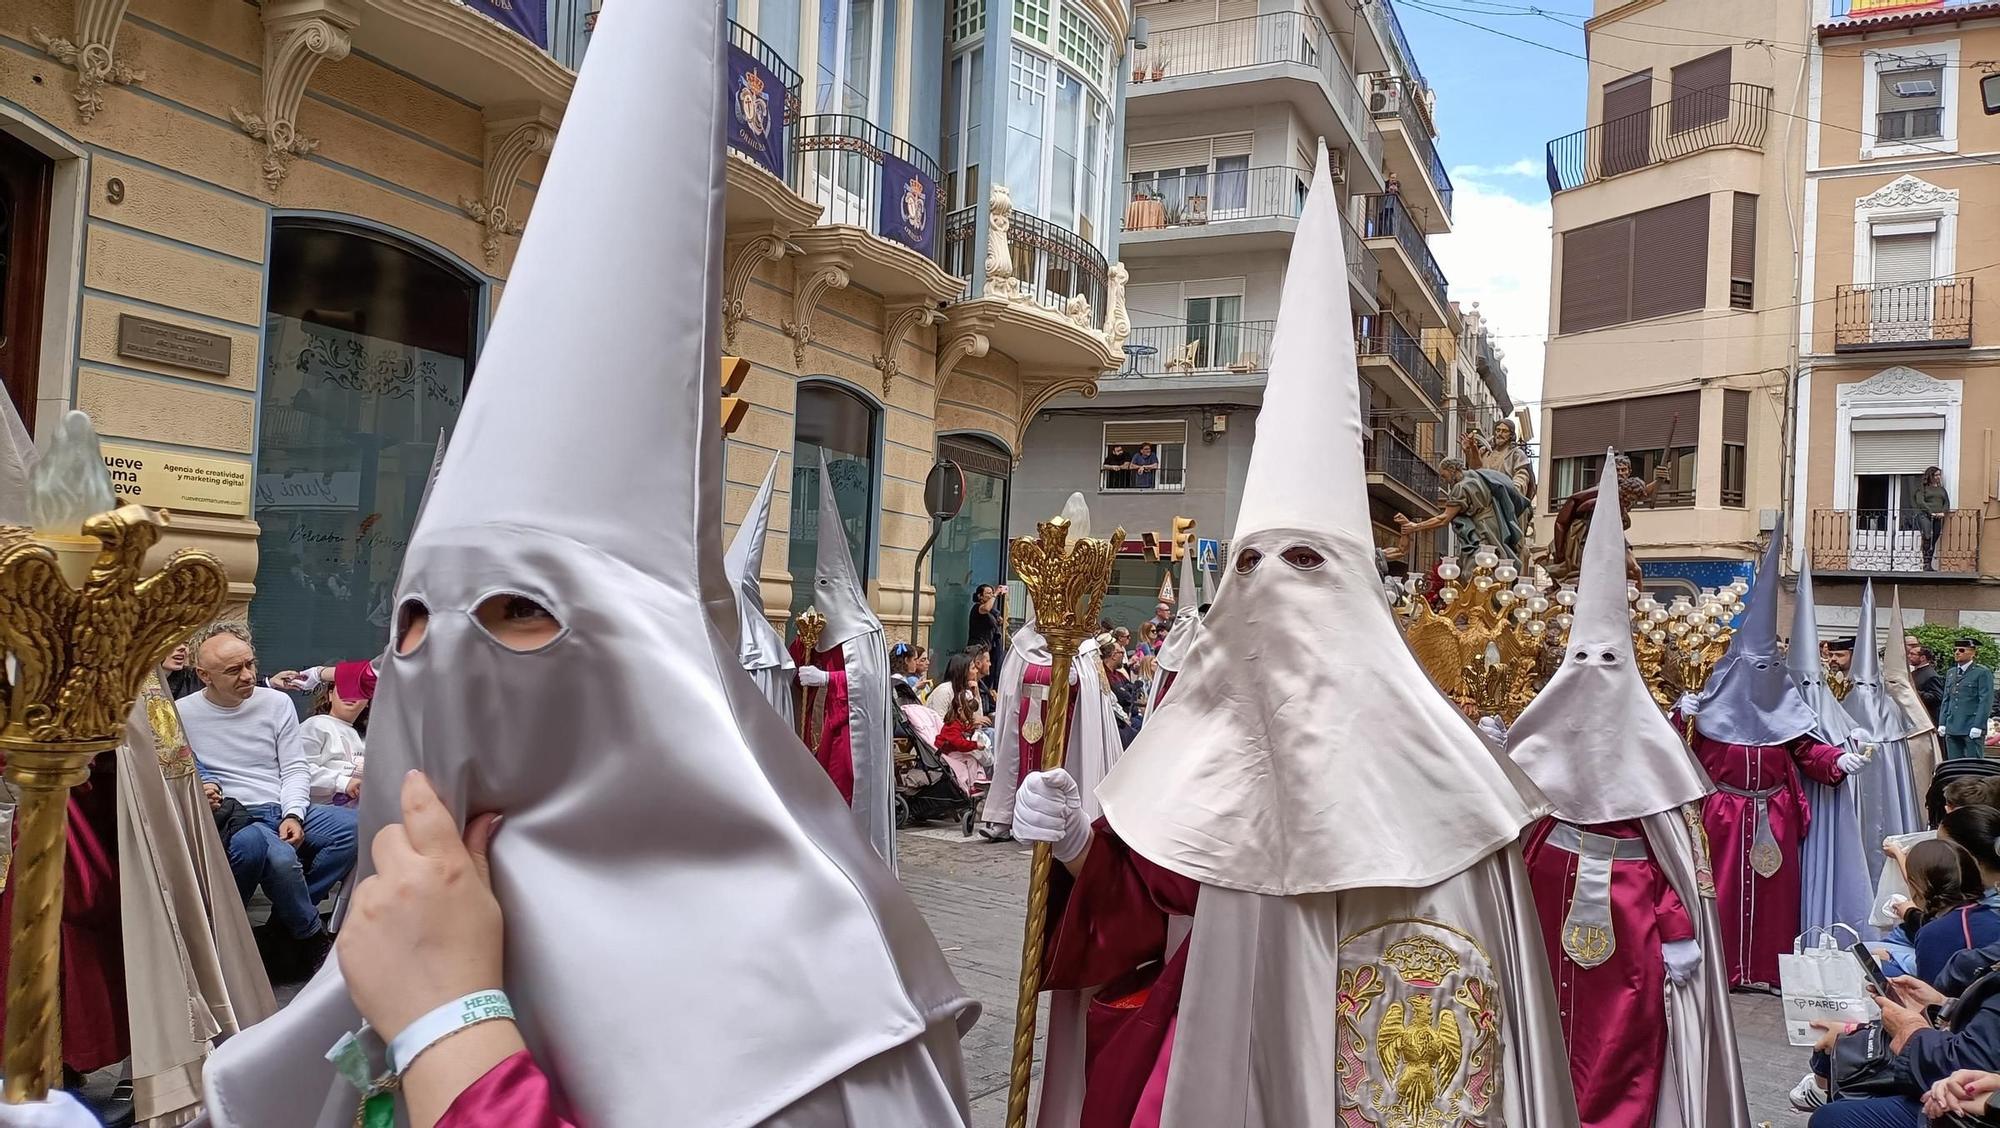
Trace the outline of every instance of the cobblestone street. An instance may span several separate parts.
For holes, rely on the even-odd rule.
[[[923,910],[962,984],[984,1004],[984,1014],[964,1044],[976,1128],[1003,1128],[1022,920],[1026,894],[1028,851],[1021,846],[961,838],[956,828],[906,830],[900,837],[901,878]],[[1805,1052],[1786,1045],[1776,997],[1740,994],[1732,997],[1754,1122],[1803,1126],[1806,1118],[1789,1110],[1785,1096],[1804,1070]]]

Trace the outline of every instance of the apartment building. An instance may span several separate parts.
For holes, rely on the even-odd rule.
[[[2000,120],[1983,112],[1979,81],[2000,55],[2000,3],[1959,0],[1893,4],[1869,0],[1818,0],[1814,13],[1810,124],[1805,133],[1803,270],[1809,301],[1798,320],[1796,346],[1800,356],[1792,429],[1796,437],[1786,479],[1797,535],[1791,560],[1813,565],[1823,620],[1852,625],[1862,579],[1897,585],[1909,618],[2000,629],[2000,551],[1984,539],[1983,521],[1993,512],[2000,405],[2000,317],[1989,293],[2000,265],[2000,220],[1990,203],[2000,196]],[[1917,499],[1924,473],[1937,467],[1950,501],[1934,520]]]
[[[1589,57],[1586,128],[1547,143],[1546,163],[1554,223],[1550,316],[1540,433],[1539,540],[1549,544],[1553,515],[1572,492],[1595,485],[1607,446],[1630,455],[1636,474],[1650,480],[1664,467],[1667,480],[1631,514],[1630,538],[1651,587],[1669,591],[1717,585],[1743,573],[1787,498],[1783,478],[1786,389],[1794,362],[1800,201],[1809,94],[1806,50],[1810,16],[1805,3],[1745,4],[1727,0],[1598,0],[1586,30]]]
[[[272,662],[296,664],[375,652],[435,444],[454,424],[595,21],[596,0],[29,0],[0,5],[0,373],[13,404],[38,431],[75,406],[96,418],[125,496],[174,509],[171,541],[215,552]],[[737,521],[775,456],[782,474],[763,579],[774,618],[804,604],[816,545],[819,457],[829,460],[858,568],[892,633],[927,624],[943,591],[945,634],[963,633],[969,585],[1003,580],[1010,481],[1026,424],[1053,395],[1086,389],[1122,359],[1115,250],[1121,93],[1130,15],[1113,0],[737,0],[733,0],[728,27],[730,106],[724,308],[727,350],[751,360],[746,413],[727,447],[728,516]],[[921,485],[940,455],[965,470],[969,502],[917,570],[930,527]],[[641,184],[606,185],[601,204],[640,219],[685,206]],[[1013,187],[1012,209],[990,205],[996,183]],[[634,128],[676,107],[634,107]]]
[[[1320,138],[1327,143],[1348,224],[1345,246],[1367,408],[1373,421],[1367,454],[1377,536],[1390,544],[1396,513],[1418,518],[1436,513],[1439,426],[1449,395],[1441,353],[1456,346],[1456,331],[1427,346],[1427,330],[1443,330],[1453,316],[1445,277],[1428,246],[1431,237],[1451,230],[1452,190],[1436,145],[1431,96],[1390,1],[1259,3],[1255,0],[1158,0],[1134,4],[1134,26],[1144,28],[1126,67],[1123,175],[1117,186],[1121,257],[1130,276],[1127,301],[1132,326],[1121,368],[1098,382],[1095,398],[1065,397],[1049,403],[1029,429],[1013,528],[1022,532],[1080,485],[1092,499],[1098,526],[1123,525],[1132,541],[1114,582],[1113,607],[1148,608],[1164,567],[1137,555],[1139,531],[1170,532],[1174,516],[1194,517],[1199,537],[1222,540],[1233,525],[1263,389],[1282,283]],[[1160,467],[1144,477],[1107,467],[1144,447]],[[1419,551],[1427,559],[1439,542],[1428,536]]]

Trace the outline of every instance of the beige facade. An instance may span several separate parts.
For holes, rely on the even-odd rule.
[[[261,6],[196,0],[28,0],[0,5],[0,171],[0,187],[40,206],[14,212],[43,270],[7,279],[32,307],[34,357],[1,356],[9,390],[40,432],[71,406],[90,410],[112,454],[155,464],[121,488],[176,508],[171,544],[199,544],[225,561],[237,607],[273,623],[333,622],[286,639],[307,652],[268,655],[287,662],[352,656],[396,570],[437,434],[449,424],[504,284],[575,74],[548,52],[452,0],[268,0]],[[881,234],[872,192],[862,201],[843,182],[801,174],[805,138],[830,136],[806,102],[791,122],[791,172],[784,180],[731,153],[725,294],[661,295],[661,300],[722,300],[733,352],[751,360],[747,415],[728,443],[731,529],[775,456],[782,466],[763,580],[775,618],[792,604],[790,486],[801,399],[836,388],[865,415],[870,594],[892,633],[908,634],[915,554],[931,531],[921,489],[944,436],[984,442],[1005,469],[1037,408],[1061,392],[1087,390],[1119,353],[1112,300],[1090,311],[1052,307],[1044,292],[1010,297],[1010,257],[980,206],[977,248],[1000,247],[996,268],[967,253],[946,270],[947,232],[935,229],[929,255]],[[865,143],[831,143],[859,156],[871,187],[887,152],[934,172],[938,137],[898,138],[888,127],[924,117],[911,104],[935,96],[944,14],[906,3],[874,6],[874,23],[851,29],[893,45],[869,80]],[[812,43],[822,4],[847,19],[846,0],[763,1],[738,15],[765,28],[798,14],[793,39]],[[1115,67],[1126,13],[1096,0],[1076,0],[1064,27],[1093,29],[1089,42]],[[232,480],[235,499],[173,502],[158,464],[205,468]],[[605,185],[604,205],[640,215],[684,204],[649,197],[647,185]],[[107,47],[118,62],[102,82],[82,83],[70,60],[77,43]],[[805,70],[736,23],[731,38],[779,74]],[[446,296],[410,281],[441,278],[473,304],[461,320],[433,326]],[[347,256],[391,262],[391,275],[342,274]],[[362,460],[359,472],[315,465],[319,455]],[[389,419],[383,402],[408,401],[412,418]],[[363,392],[374,415],[354,418],[351,396]]]
[[[1796,448],[1790,464],[1795,566],[1812,563],[1825,621],[1851,624],[1862,578],[1897,584],[1912,619],[2000,628],[2000,550],[1985,533],[2000,464],[1993,433],[2000,422],[2000,319],[1987,290],[2000,256],[2000,218],[1986,202],[2000,195],[2000,119],[1982,112],[1977,61],[2000,53],[2000,19],[1948,7],[1926,11],[1822,20],[1812,70],[1814,124],[1807,133],[1803,260],[1810,300],[1798,322],[1800,369],[1795,407]],[[1933,536],[1914,494],[1923,470],[1939,467],[1951,508]]]
[[[1748,560],[1780,507],[1787,376],[1794,358],[1794,287],[1807,77],[1799,54],[1743,48],[1745,39],[1800,44],[1808,34],[1804,4],[1737,4],[1729,0],[1600,0],[1588,29],[1588,127],[1548,146],[1554,222],[1551,312],[1541,413],[1542,495],[1537,505],[1542,543],[1548,543],[1554,513],[1571,491],[1592,486],[1606,446],[1632,453],[1642,477],[1665,465],[1671,478],[1651,505],[1634,509],[1630,536],[1647,575],[1707,587]]]

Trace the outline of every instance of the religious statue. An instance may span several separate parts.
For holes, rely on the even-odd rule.
[[[1529,498],[1515,485],[1515,480],[1498,470],[1483,467],[1468,469],[1464,461],[1455,458],[1442,460],[1438,468],[1445,485],[1442,510],[1437,516],[1413,523],[1404,514],[1395,515],[1398,530],[1406,536],[1449,525],[1457,541],[1457,551],[1463,566],[1468,567],[1473,556],[1481,547],[1489,548],[1512,562],[1525,562],[1526,526],[1531,518]]]
[[[1537,483],[1533,461],[1523,446],[1517,441],[1516,426],[1512,420],[1503,418],[1493,423],[1492,436],[1489,440],[1477,430],[1468,431],[1464,439],[1467,465],[1500,472],[1512,479],[1517,489],[1532,502],[1537,495]]]
[[[1596,508],[1598,488],[1594,487],[1571,494],[1558,511],[1553,528],[1552,542],[1546,553],[1547,570],[1558,583],[1575,577],[1579,568],[1590,527],[1589,518]],[[1639,502],[1651,502],[1661,486],[1671,475],[1670,463],[1661,463],[1650,482],[1632,476],[1629,456],[1615,455],[1622,526],[1630,529],[1630,509]],[[1625,554],[1628,578],[1636,582],[1644,578],[1628,542]]]

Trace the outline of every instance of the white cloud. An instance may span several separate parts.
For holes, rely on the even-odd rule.
[[[1461,178],[1471,179],[1501,177],[1537,177],[1545,174],[1545,168],[1529,159],[1524,158],[1507,165],[1498,166],[1461,165],[1451,169],[1450,174],[1455,183]]]
[[[1551,208],[1547,199],[1523,200],[1500,189],[1478,170],[1469,166],[1453,170],[1455,192],[1453,232],[1432,238],[1435,253],[1450,282],[1450,295],[1467,311],[1476,302],[1498,346],[1504,349],[1511,397],[1519,404],[1540,399],[1548,322],[1551,248]],[[1522,160],[1504,168],[1511,170],[1530,163]]]

